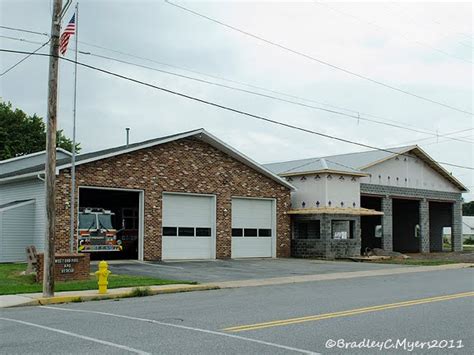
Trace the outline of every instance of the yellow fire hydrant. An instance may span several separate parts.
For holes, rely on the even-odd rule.
[[[98,271],[95,272],[96,276],[98,279],[99,294],[103,294],[107,293],[108,278],[111,272],[108,269],[108,265],[106,261],[102,261],[100,262],[99,263],[99,267]]]

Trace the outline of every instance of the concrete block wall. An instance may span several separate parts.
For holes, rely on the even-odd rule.
[[[460,199],[453,204],[452,209],[452,227],[451,231],[452,235],[452,251],[462,251],[463,247],[462,223],[462,203]]]
[[[383,233],[382,238],[382,249],[389,251],[393,251],[393,206],[392,199],[388,197],[384,197],[382,200],[382,211],[384,214],[382,217],[382,229]]]
[[[429,215],[429,203],[426,199],[422,199],[419,204],[420,228],[420,253],[430,253],[430,238]]]
[[[388,251],[393,251],[393,207],[392,198],[414,198],[420,200],[420,225],[421,229],[420,248],[420,252],[430,252],[429,204],[429,200],[453,203],[452,214],[452,247],[454,251],[462,251],[462,194],[459,192],[452,192],[410,188],[394,186],[374,185],[373,184],[361,183],[361,194],[367,195],[382,196],[382,211],[384,215],[382,219],[383,231],[382,248]],[[439,245],[433,246],[438,250]]]
[[[320,220],[320,239],[299,239],[297,235],[293,233],[292,248],[292,257],[310,258],[312,257],[329,259],[344,258],[356,256],[360,256],[361,250],[361,239],[360,216],[346,215],[338,215],[322,214],[324,215],[302,216],[295,216],[293,220],[295,222],[307,220]],[[354,234],[352,239],[338,240],[332,238],[332,220],[346,220],[354,222]]]

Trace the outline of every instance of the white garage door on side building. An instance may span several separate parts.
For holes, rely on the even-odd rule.
[[[215,259],[215,197],[207,195],[164,193],[162,203],[163,218],[162,223],[162,260],[185,259]]]
[[[276,216],[274,200],[266,199],[238,198],[232,198],[232,258],[261,257],[276,257],[276,229],[275,224]]]

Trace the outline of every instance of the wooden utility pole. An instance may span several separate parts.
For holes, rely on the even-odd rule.
[[[55,252],[55,219],[56,207],[55,198],[56,192],[55,185],[56,155],[57,108],[58,77],[59,61],[60,17],[62,9],[62,0],[54,0],[53,11],[51,26],[51,34],[49,67],[48,90],[47,129],[46,152],[45,172],[46,186],[46,224],[45,235],[44,258],[43,297],[50,297],[54,295],[54,274]]]

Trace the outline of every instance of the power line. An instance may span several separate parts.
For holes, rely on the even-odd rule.
[[[310,99],[294,95],[279,91],[269,89],[240,81],[229,79],[224,77],[198,71],[180,66],[170,64],[152,59],[131,54],[101,46],[96,45],[81,41],[78,42],[93,47],[113,52],[134,58],[147,61],[161,65],[178,69],[200,75],[249,87],[271,93],[303,101],[315,103],[321,105],[330,107],[355,113],[357,117],[353,115],[349,117],[361,119],[360,115],[376,118],[400,124],[403,124],[403,128],[410,127],[420,130],[421,128],[406,123],[367,113],[352,109]],[[429,132],[436,135],[436,133],[425,129],[421,132],[414,129],[415,132],[424,133]],[[376,120],[371,120],[362,118],[362,120],[370,121],[376,123],[385,124],[385,122],[380,122]],[[127,64],[140,66],[136,63],[124,62]],[[119,59],[109,57],[110,60],[117,60]],[[154,68],[144,67],[153,70],[158,70]],[[471,143],[471,141],[465,141]],[[168,74],[173,74],[168,72]]]
[[[448,108],[455,111],[471,115],[474,115],[472,112],[457,108],[448,104],[425,97],[405,90],[369,77],[338,66],[299,51],[293,49],[273,41],[268,40],[262,37],[215,19],[192,10],[180,5],[173,3],[168,0],[163,0],[168,4],[192,14],[208,20],[215,23],[261,41],[299,56],[313,61],[362,79],[407,95]]]
[[[334,140],[375,150],[383,151],[394,154],[400,154],[389,150],[373,146],[343,138],[316,131],[291,124],[274,120],[267,117],[255,114],[203,99],[176,91],[165,88],[127,76],[94,66],[63,57],[58,57],[62,60],[79,65],[83,67],[103,73],[132,82],[177,96],[181,97],[210,106],[215,107],[244,116],[292,129]],[[470,170],[474,170],[474,167],[463,166],[461,165],[444,162],[437,162],[446,165]],[[30,54],[27,52],[0,48],[0,52],[11,53]],[[50,57],[52,55],[44,53],[35,53],[31,55],[34,55]]]
[[[19,61],[14,64],[7,69],[1,73],[0,72],[0,77],[4,76],[6,74],[19,65],[30,57],[36,53],[44,47],[51,41],[49,39],[48,41],[44,43],[34,51],[29,54],[28,54]]]
[[[442,137],[447,136],[442,134],[424,129],[402,122],[375,115],[370,114],[342,107],[320,102],[314,100],[293,95],[234,80],[170,64],[116,50],[82,41],[78,42],[93,47],[109,51],[134,58],[147,61],[161,65],[170,67],[208,77],[258,89],[264,91],[304,101],[311,102],[330,107],[336,108],[354,113],[357,115],[352,115],[336,111],[304,104],[297,102],[255,92],[217,83],[195,78],[180,74],[154,68],[126,61],[111,57],[99,55],[89,52],[79,51],[79,53],[97,57],[160,72],[212,85],[219,86],[229,89],[239,91],[264,97],[313,109],[325,111],[331,113],[348,117],[360,121],[360,120],[407,130],[419,133],[432,135],[435,137]],[[41,43],[13,37],[3,36],[0,37],[31,43]],[[454,137],[448,139],[469,143],[473,143],[472,141]],[[392,124],[386,122],[370,119],[363,116],[378,118],[387,121],[396,123]],[[413,126],[413,129],[408,128]]]
[[[23,32],[33,34],[42,35],[48,37],[50,37],[48,33],[43,32],[39,32],[25,29],[13,27],[6,26],[0,25],[0,29],[1,28],[9,30]]]
[[[403,145],[413,143],[420,143],[418,142],[429,140],[440,137],[447,137],[456,134],[474,130],[474,127],[469,128],[460,130],[454,131],[440,135],[436,137],[430,137],[414,140],[406,141],[402,143],[399,143],[399,145]],[[468,136],[457,137],[460,138],[470,138],[474,136],[472,134]]]
[[[394,2],[390,2],[392,6],[398,7],[399,10],[405,17],[410,18],[412,23],[418,26],[418,24],[414,21],[412,16],[408,15],[404,9],[400,10],[401,7],[399,3]],[[473,36],[472,34],[470,35],[462,32],[452,27],[450,27],[455,33],[456,34],[470,39],[471,43],[472,42]],[[439,21],[432,19],[432,22],[438,25],[445,26],[446,28],[446,25],[444,25]],[[465,44],[461,42],[457,42],[464,45],[466,45]],[[468,47],[474,48],[473,47],[468,45]]]
[[[447,142],[452,142],[449,140],[442,140],[440,141],[433,142],[429,143],[423,145],[426,146],[433,145],[435,144],[439,144]],[[469,136],[463,136],[458,138],[468,138],[473,136],[471,135]]]
[[[437,137],[444,136],[433,133],[427,133],[429,132],[408,128],[409,127],[379,121],[371,119],[358,115],[357,116],[348,114],[342,112],[309,105],[298,102],[280,98],[278,97],[260,93],[214,82],[209,81],[176,73],[125,61],[115,58],[96,54],[89,52],[78,51],[79,53],[109,60],[142,68],[159,72],[207,84],[254,95],[291,104],[307,108],[324,111],[330,113],[358,120],[370,122],[378,124],[411,131],[416,133],[429,134]],[[474,143],[474,142],[462,140],[454,137],[448,137],[449,139],[469,143]]]
[[[452,54],[431,45],[411,38],[403,33],[397,33],[395,34],[407,41],[414,43],[420,46],[428,48],[434,51],[461,61],[473,64],[473,62],[469,60]],[[317,1],[315,0],[315,4],[322,5],[333,11],[344,15],[345,16],[352,18],[360,22],[365,23],[380,29],[386,31],[394,33],[395,32],[385,27],[380,25],[375,22],[364,19],[349,13],[335,8],[322,1]]]

